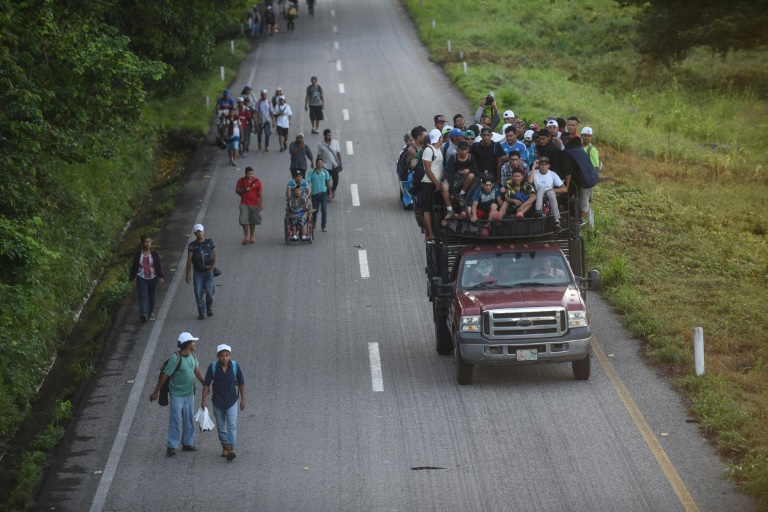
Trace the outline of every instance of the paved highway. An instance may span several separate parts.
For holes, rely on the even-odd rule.
[[[429,127],[434,114],[471,116],[474,108],[464,101],[426,57],[400,4],[394,0],[319,0],[314,19],[307,18],[304,2],[295,33],[268,38],[245,60],[232,88],[236,93],[248,82],[255,90],[283,87],[294,114],[290,138],[303,131],[314,153],[321,136],[312,134],[302,100],[311,75],[317,75],[326,93],[326,122],[341,145],[345,163],[337,199],[330,206],[329,233],[317,233],[314,245],[285,246],[282,229],[285,184],[289,177],[288,156],[273,141],[271,153],[252,152],[235,170],[222,152],[208,145],[199,150],[186,177],[177,207],[156,239],[171,270],[178,267],[193,225],[200,221],[217,244],[223,275],[216,280],[215,316],[198,322],[192,291],[180,271],[172,272],[161,293],[158,320],[140,324],[135,303],[125,307],[95,379],[82,393],[82,402],[40,495],[39,510],[97,511],[188,510],[318,511],[607,511],[752,510],[756,506],[721,477],[723,466],[669,383],[640,359],[640,343],[630,339],[597,295],[589,296],[597,342],[590,381],[574,381],[569,364],[521,368],[476,368],[474,385],[460,388],[455,381],[453,359],[436,355],[424,273],[424,244],[411,214],[398,207],[393,166],[405,130],[419,124]],[[217,343],[229,343],[246,377],[248,405],[238,421],[237,460],[225,463],[214,432],[196,434],[197,452],[165,457],[167,410],[148,401],[161,362],[175,349],[175,338],[183,330],[200,337],[196,351],[203,365],[213,360]],[[252,165],[265,186],[264,224],[257,229],[257,244],[242,247],[235,185],[244,165]]]

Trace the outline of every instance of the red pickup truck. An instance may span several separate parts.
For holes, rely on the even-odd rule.
[[[575,379],[586,380],[590,375],[591,326],[585,300],[586,289],[599,290],[600,276],[596,270],[584,272],[583,243],[577,222],[566,223],[565,229],[557,233],[552,218],[511,220],[493,223],[489,234],[478,238],[473,229],[443,230],[434,242],[427,243],[427,261],[428,293],[433,305],[437,353],[444,355],[455,354],[457,380],[460,385],[471,384],[474,365],[522,365],[571,362]]]

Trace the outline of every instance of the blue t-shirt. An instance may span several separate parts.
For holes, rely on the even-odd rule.
[[[222,369],[221,364],[218,360],[208,366],[204,382],[204,386],[212,386],[212,402],[214,407],[221,410],[226,410],[233,406],[238,400],[238,385],[244,385],[244,379],[240,365],[231,360],[229,367],[225,373]],[[232,372],[233,362],[236,367],[236,375]],[[214,363],[216,366],[215,376],[212,370]]]
[[[486,194],[483,189],[482,185],[478,186],[474,193],[472,202],[478,201],[478,209],[485,211],[489,210],[492,204],[496,202],[496,199],[500,197],[500,190],[498,185],[494,184],[490,192]]]
[[[520,157],[522,161],[527,161],[528,157],[528,149],[522,142],[518,141],[513,145],[509,145],[506,140],[501,143],[502,148],[507,156],[513,150],[518,150],[520,153]]]
[[[299,182],[299,186],[301,189],[303,194],[306,195],[309,193],[309,183],[306,179],[302,179],[300,183]],[[288,181],[287,187],[291,190],[293,190],[297,185],[295,178]]]

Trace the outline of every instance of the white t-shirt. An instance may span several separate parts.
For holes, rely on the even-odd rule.
[[[558,175],[554,172],[550,170],[545,174],[541,174],[537,168],[534,173],[534,185],[537,190],[543,185],[545,191],[560,187],[564,184]]]
[[[317,155],[318,157],[322,158],[327,168],[335,168],[339,163],[337,157],[337,153],[340,153],[340,147],[338,142],[336,139],[332,139],[330,143],[326,143],[324,140],[318,144]]]
[[[286,129],[290,127],[290,123],[289,118],[292,114],[290,106],[286,103],[283,105],[278,105],[274,108],[274,112],[276,120],[276,126]]]
[[[435,178],[438,182],[442,182],[443,178],[443,174],[444,162],[442,153],[439,148],[436,149],[430,144],[422,153],[425,163],[431,160],[431,169]],[[425,173],[422,183],[431,183],[429,176]]]

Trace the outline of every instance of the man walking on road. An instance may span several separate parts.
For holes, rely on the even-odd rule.
[[[215,289],[214,284],[214,272],[217,256],[216,245],[212,239],[205,238],[203,224],[196,224],[194,228],[195,240],[188,245],[188,256],[186,266],[186,282],[190,284],[194,275],[194,291],[200,320],[204,320],[207,311],[207,316],[213,316],[212,306]]]
[[[244,235],[243,245],[255,243],[254,234],[256,225],[261,223],[261,218],[260,213],[262,209],[262,185],[259,179],[254,177],[254,170],[251,166],[245,168],[245,176],[239,179],[236,185],[236,193],[240,196],[239,215],[239,222],[242,227]]]
[[[330,168],[329,173],[332,179],[332,187],[328,195],[328,201],[332,203],[339,181],[339,174],[342,170],[342,163],[339,142],[332,138],[332,131],[328,129],[323,130],[324,140],[318,144],[317,153],[318,158],[321,158]]]
[[[268,92],[265,89],[260,91],[260,98],[257,102],[255,108],[257,118],[256,125],[259,151],[262,151],[262,134],[263,132],[265,137],[264,144],[264,149],[267,153],[269,150],[269,143],[271,131],[271,128],[275,126],[274,110],[272,104],[267,97]]]
[[[313,76],[311,79],[311,84],[306,88],[305,105],[305,111],[309,110],[312,127],[311,133],[315,134],[319,134],[319,123],[324,119],[323,115],[324,103],[324,96],[322,87],[318,83],[318,78]]]
[[[306,178],[310,185],[312,202],[312,206],[314,210],[320,209],[321,217],[321,228],[322,232],[326,232],[327,203],[328,197],[328,189],[331,185],[331,177],[327,170],[323,168],[324,164],[322,158],[317,158],[315,162],[315,168],[308,172]],[[313,229],[316,225],[317,221],[317,214],[313,218]]]
[[[182,451],[198,451],[194,444],[195,431],[193,422],[194,392],[194,380],[195,376],[202,384],[204,380],[199,367],[199,363],[194,353],[196,338],[187,332],[183,332],[179,335],[177,345],[179,350],[169,357],[156,386],[150,397],[151,402],[157,400],[161,387],[169,380],[169,404],[170,413],[166,455],[171,456],[175,455],[180,441],[182,446]]]
[[[290,144],[289,151],[291,159],[290,168],[292,176],[296,170],[299,170],[304,176],[308,167],[312,163],[314,158],[310,148],[305,144],[303,132],[296,135],[296,140]]]
[[[218,361],[211,363],[206,373],[203,384],[201,408],[205,409],[207,405],[207,398],[212,383],[213,387],[212,401],[219,439],[222,446],[222,457],[226,457],[227,461],[235,460],[235,455],[239,394],[239,411],[244,410],[246,405],[244,379],[241,368],[231,357],[231,346],[221,343],[217,348],[217,355]]]

